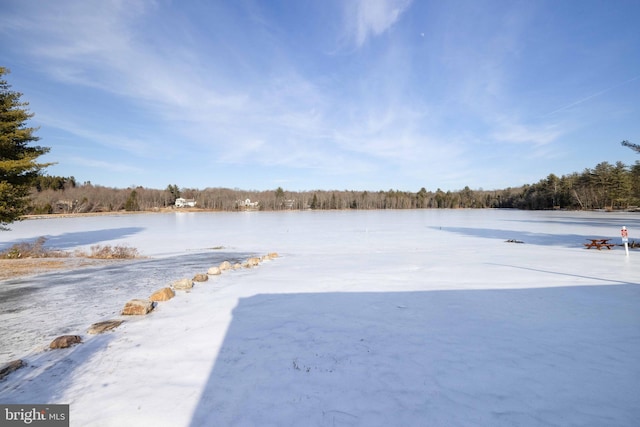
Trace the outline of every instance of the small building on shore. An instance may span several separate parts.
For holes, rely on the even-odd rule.
[[[176,198],[175,203],[175,207],[179,208],[190,207],[195,207],[196,203],[195,199]]]
[[[258,210],[259,208],[260,202],[251,202],[251,200],[247,198],[248,199],[242,200],[238,200],[236,203],[237,208],[240,210]]]

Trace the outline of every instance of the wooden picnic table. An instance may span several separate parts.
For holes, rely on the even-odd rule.
[[[585,243],[586,249],[590,249],[594,247],[598,249],[599,251],[603,247],[605,247],[610,250],[613,247],[617,245],[608,242],[612,239],[586,239],[590,241],[591,242],[589,243]]]

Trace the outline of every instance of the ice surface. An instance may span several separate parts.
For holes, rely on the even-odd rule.
[[[116,261],[111,266],[86,268],[0,282],[0,335],[3,345],[0,349],[0,365],[29,353],[40,351],[47,347],[49,338],[64,334],[76,334],[85,330],[87,325],[119,315],[126,301],[133,298],[148,298],[153,292],[182,278],[192,278],[195,273],[206,273],[208,265],[218,265],[223,261],[240,262],[252,255],[235,252],[212,251],[181,256],[133,261]]]
[[[640,226],[638,214],[474,210],[444,211],[408,211],[241,213],[187,213],[36,220],[15,224],[11,232],[0,234],[0,249],[19,241],[48,235],[50,245],[71,250],[97,244],[126,244],[138,248],[149,260],[0,282],[0,334],[3,355],[24,356],[29,365],[0,382],[0,403],[70,403],[72,425],[136,425],[163,426],[240,425],[370,426],[374,425],[485,426],[591,425],[636,426],[640,418],[640,285],[639,252],[632,250],[628,258],[620,247],[601,251],[584,249],[585,239],[600,237],[618,241],[621,225],[628,226],[631,241]],[[111,333],[92,337],[83,333],[91,323],[113,317],[126,300],[144,296],[175,279],[202,272],[223,258],[240,257],[277,251],[282,256],[255,269],[227,272],[159,306],[148,317],[130,320]],[[83,335],[85,343],[67,350],[41,351],[38,347],[63,332]]]

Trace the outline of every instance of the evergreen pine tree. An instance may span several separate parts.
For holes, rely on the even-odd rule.
[[[38,157],[48,152],[50,148],[28,145],[40,139],[34,135],[35,128],[27,127],[25,122],[33,116],[26,108],[29,103],[20,101],[21,93],[13,91],[3,76],[10,71],[4,67],[0,67],[0,230],[7,230],[6,225],[18,220],[26,211],[29,202],[28,197],[29,191],[35,180],[40,174],[42,169],[51,164],[37,163]]]

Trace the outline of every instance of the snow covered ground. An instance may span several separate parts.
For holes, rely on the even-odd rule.
[[[137,248],[150,259],[0,282],[0,363],[20,357],[29,364],[0,382],[0,403],[69,403],[73,426],[541,426],[634,426],[640,424],[640,250],[585,250],[585,238],[612,238],[618,244],[621,225],[628,226],[630,239],[640,240],[640,218],[637,214],[474,210],[245,213],[182,213],[34,220],[12,225],[13,231],[0,233],[0,250],[24,239],[48,236],[50,246],[71,250],[97,244],[127,244]],[[225,272],[164,303],[144,318],[129,318],[115,331],[95,336],[84,333],[93,322],[115,318],[127,299],[144,297],[178,279],[200,273],[225,259],[236,260],[277,251],[281,256],[256,268]],[[61,334],[81,334],[85,342],[67,350],[44,351],[50,340]]]

